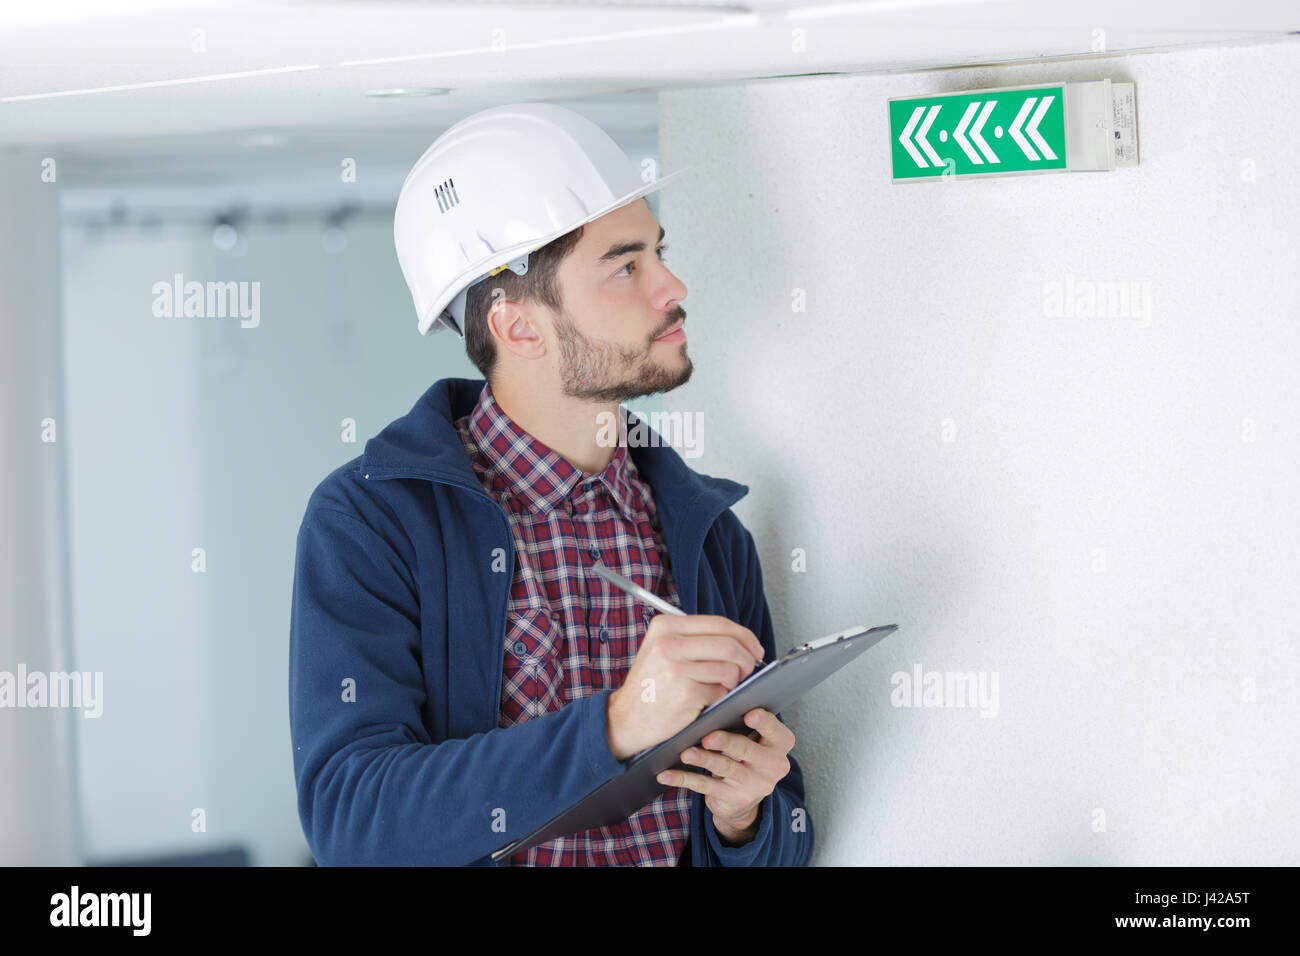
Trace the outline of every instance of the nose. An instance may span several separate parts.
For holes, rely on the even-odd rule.
[[[667,281],[662,284],[659,294],[662,298],[660,303],[656,303],[661,308],[667,308],[670,303],[676,309],[678,305],[688,294],[688,288],[664,265],[663,269]]]

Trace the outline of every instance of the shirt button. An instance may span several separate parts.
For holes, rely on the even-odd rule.
[[[514,643],[513,649],[516,655],[523,656],[527,656],[527,647],[524,642],[518,641]]]
[[[608,642],[609,638],[609,631],[607,627],[603,626],[599,630],[599,640],[602,642]]]
[[[599,548],[593,545],[589,550],[590,555],[593,559],[598,560],[600,559],[601,555]]]

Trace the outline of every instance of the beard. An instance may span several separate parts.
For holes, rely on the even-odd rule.
[[[666,365],[654,356],[654,343],[649,341],[643,346],[626,347],[613,343],[593,340],[583,335],[562,310],[556,314],[554,324],[559,346],[562,386],[564,396],[595,402],[617,402],[673,390],[688,381],[693,371],[693,364],[687,356],[684,366],[675,360]],[[679,306],[672,314],[670,325],[685,317]]]

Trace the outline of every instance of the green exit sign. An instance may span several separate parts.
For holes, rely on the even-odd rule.
[[[1056,171],[1104,170],[1137,163],[1136,120],[1133,85],[1102,80],[1077,83],[1061,83],[895,98],[888,101],[893,181],[904,182],[951,176],[969,177]]]

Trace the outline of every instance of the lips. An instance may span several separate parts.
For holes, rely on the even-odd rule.
[[[684,324],[684,320],[681,320],[668,330],[656,338],[656,341],[665,337],[681,329]]]

